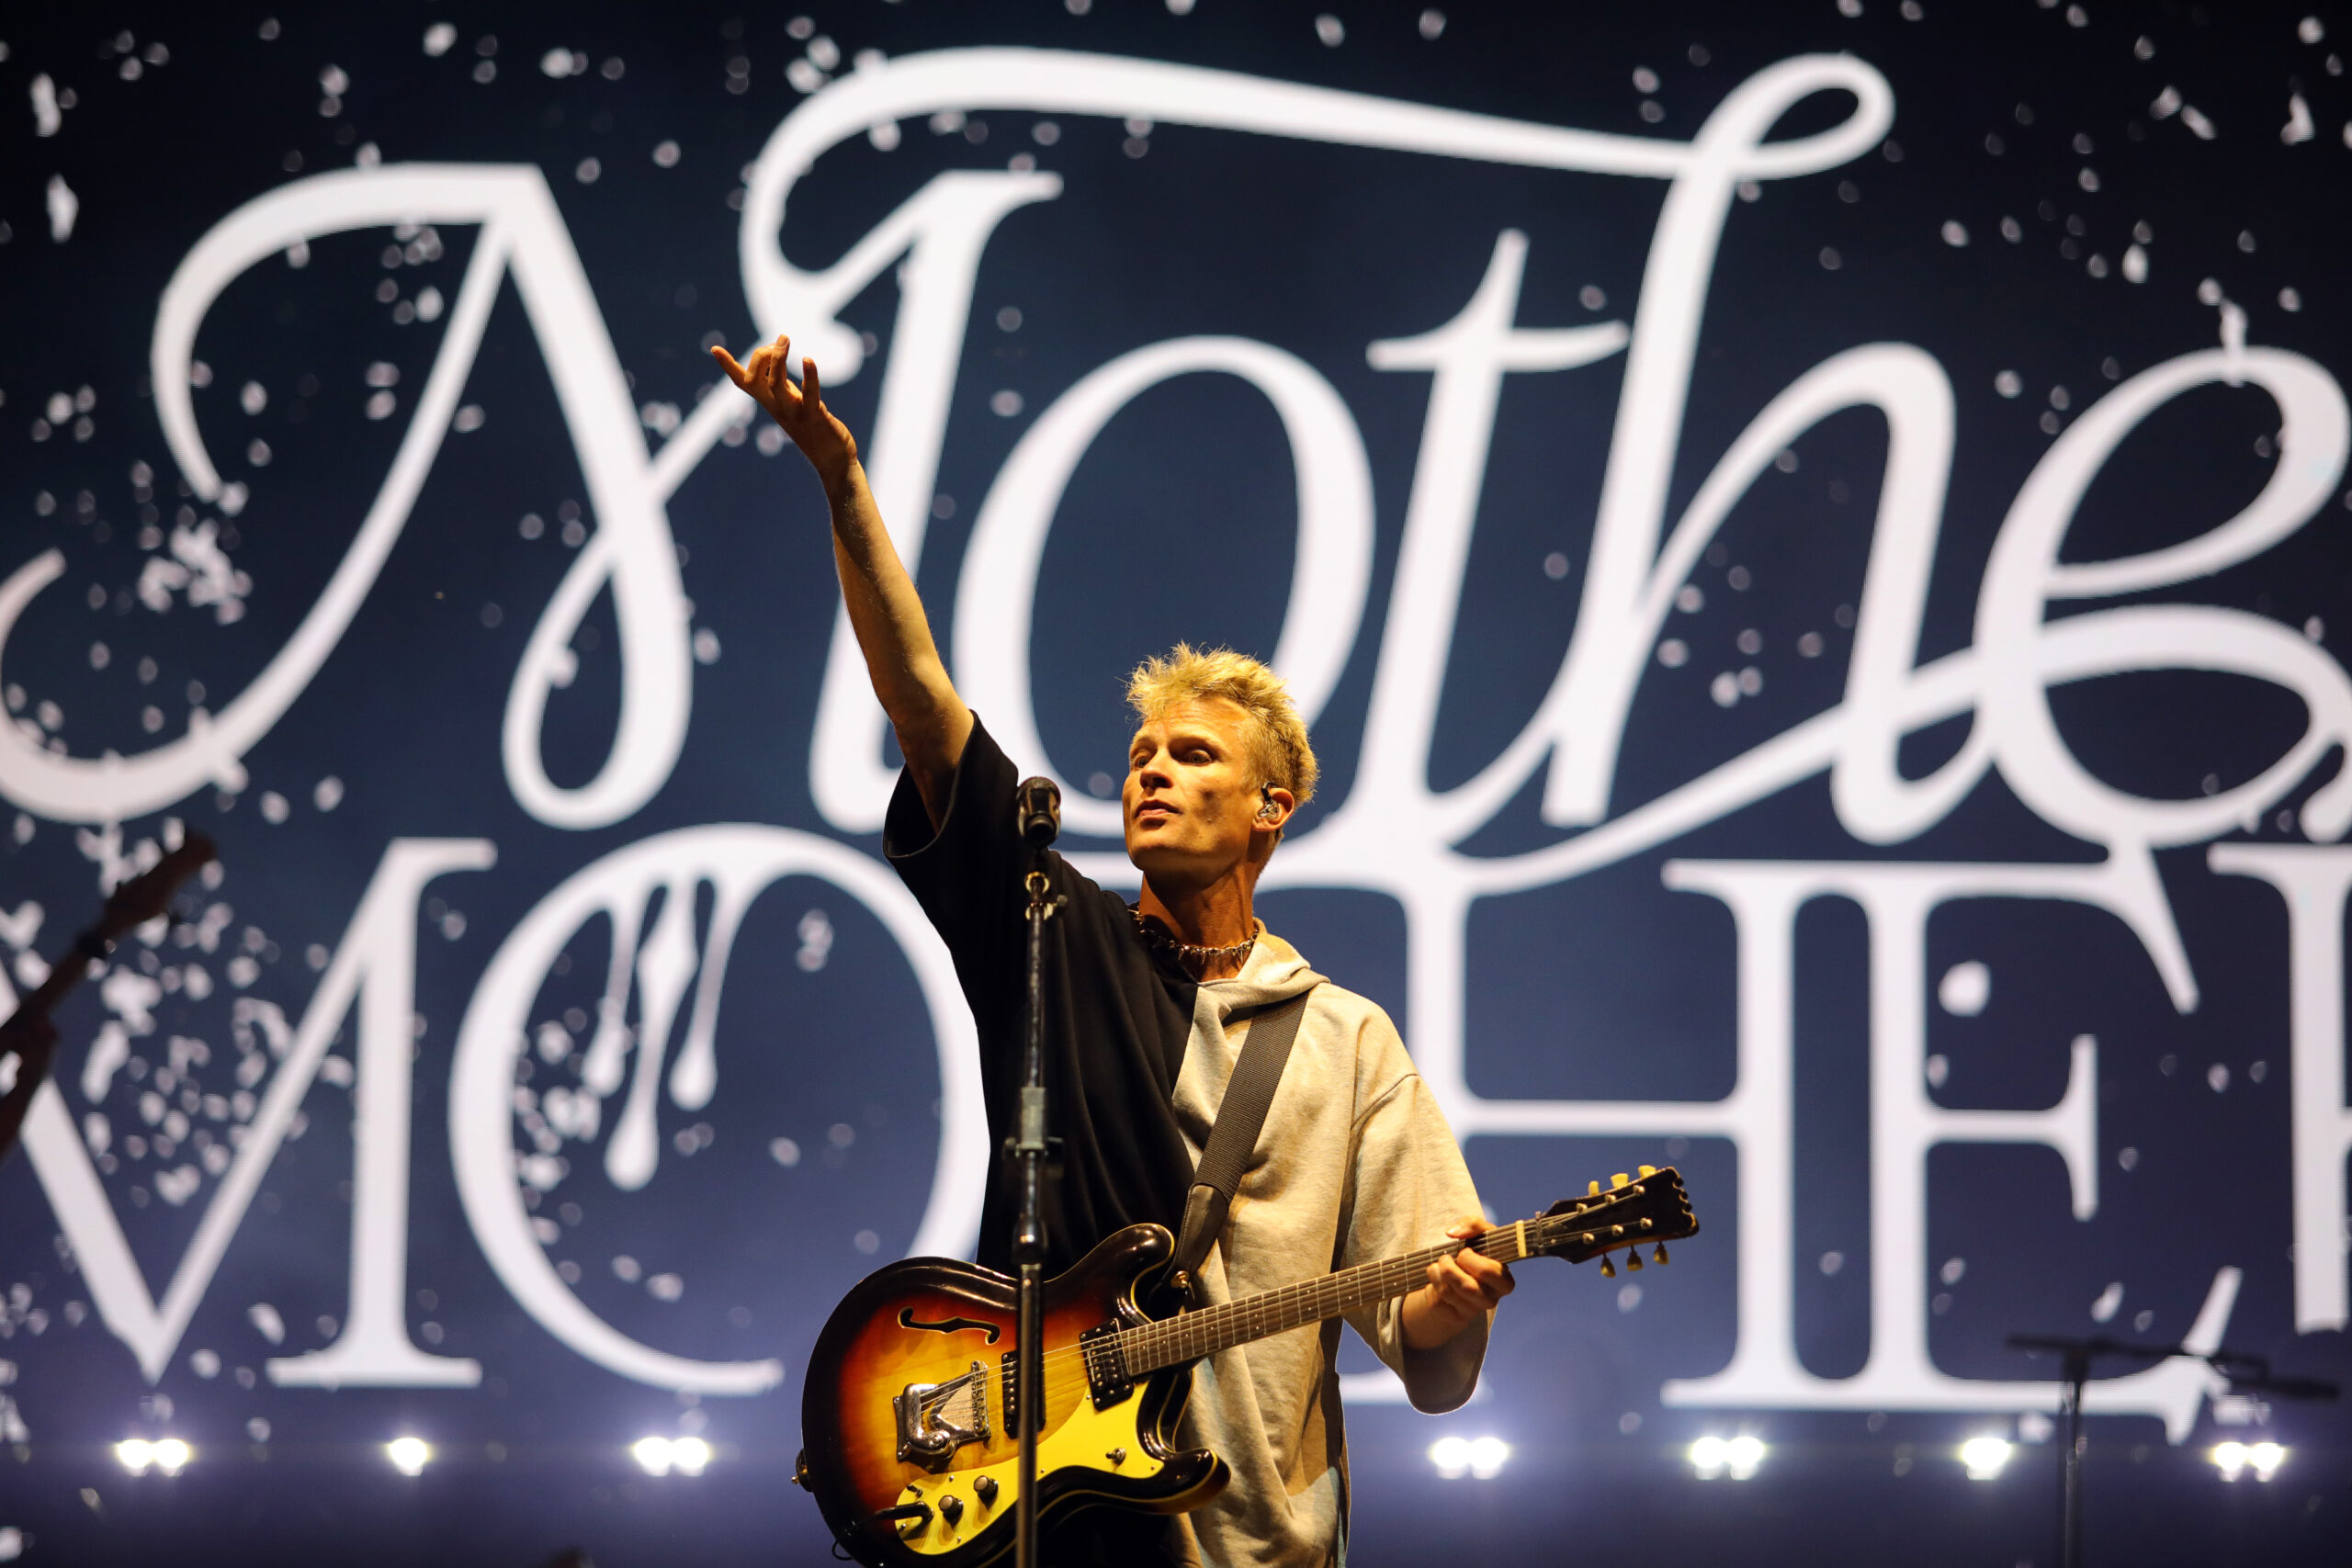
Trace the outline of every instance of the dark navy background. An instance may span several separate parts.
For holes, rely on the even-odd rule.
[[[0,1453],[0,1527],[23,1530],[27,1561],[526,1563],[583,1544],[605,1564],[824,1561],[815,1507],[787,1485],[805,1357],[831,1303],[913,1235],[933,1165],[939,1093],[933,1046],[904,958],[845,895],[786,881],[755,905],[736,950],[719,1040],[721,1092],[706,1112],[663,1109],[664,1164],[651,1187],[623,1195],[587,1175],[565,1222],[584,1301],[625,1331],[684,1355],[781,1358],[784,1387],[755,1399],[688,1402],[608,1374],[554,1341],[507,1297],[471,1241],[451,1181],[446,1071],[458,1015],[504,932],[554,886],[607,852],[665,829],[761,820],[829,832],[808,796],[808,746],[836,600],[820,496],[797,457],[718,446],[672,500],[695,624],[717,634],[667,785],[617,824],[567,833],[531,818],[497,762],[505,685],[570,558],[561,509],[584,497],[540,352],[506,284],[465,398],[481,430],[449,436],[390,559],[335,654],[248,763],[243,794],[173,809],[220,840],[236,934],[257,929],[254,993],[297,1015],[394,836],[489,837],[496,869],[430,890],[417,1000],[410,1326],[480,1359],[476,1392],[242,1388],[266,1356],[318,1348],[347,1308],[348,1091],[312,1090],[170,1367],[152,1390],[82,1296],[27,1160],[0,1170],[0,1284],[23,1441]],[[233,626],[133,595],[142,519],[129,474],[143,460],[165,530],[182,500],[144,383],[154,300],[178,260],[239,204],[366,144],[390,162],[533,163],[546,170],[639,401],[693,405],[715,331],[741,350],[750,328],[729,196],[786,113],[788,8],[21,7],[0,25],[0,570],[56,545],[65,575],[9,643],[5,680],[54,703],[82,756],[146,749],[142,706],[219,708],[281,647],[316,598],[386,469],[440,325],[395,323],[376,299],[380,230],[237,279],[205,321],[197,395],[215,460],[254,493],[232,526],[249,612]],[[1892,83],[1893,138],[1879,152],[1734,206],[1708,300],[1670,514],[1757,410],[1806,368],[1873,340],[1920,344],[1958,395],[1957,450],[1922,659],[1963,648],[2002,513],[2051,437],[2037,423],[2067,388],[2068,419],[2125,374],[2215,342],[2214,276],[2250,313],[2249,339],[2349,367],[2345,299],[2348,90],[2299,6],[1460,6],[1425,39],[1416,6],[1347,5],[1342,42],[1318,39],[1314,6],[854,4],[809,14],[843,53],[1017,42],[1170,60],[1587,129],[1687,139],[1733,86],[1804,51],[1855,51]],[[792,195],[786,252],[829,262],[936,171],[1040,164],[1066,192],[1007,220],[980,270],[921,575],[942,640],[972,514],[1028,417],[1085,372],[1137,344],[1199,332],[1275,343],[1343,395],[1371,456],[1380,534],[1365,629],[1315,737],[1327,771],[1315,817],[1346,796],[1429,380],[1364,365],[1363,345],[1450,319],[1483,276],[1497,233],[1532,240],[1520,321],[1631,314],[1664,186],[1069,117],[1050,147],[996,112],[983,141],[918,124],[829,152]],[[1950,1458],[1982,1420],[1666,1410],[1666,1379],[1717,1371],[1730,1352],[1737,1211],[1730,1151],[1705,1141],[1482,1139],[1468,1153],[1491,1207],[1531,1212],[1593,1175],[1672,1156],[1698,1193],[1709,1231],[1623,1312],[1588,1270],[1523,1269],[1499,1318],[1485,1402],[1433,1422],[1398,1407],[1351,1410],[1355,1552],[1364,1562],[2054,1562],[2054,1445],[1969,1483]],[[2294,1335],[2289,1247],[2285,917],[2277,894],[2205,871],[2201,845],[2159,857],[2205,999],[2177,1016],[2118,925],[2066,906],[1948,909],[1931,929],[1927,971],[1990,964],[1996,1002],[1978,1018],[1931,1017],[1929,1049],[1949,1054],[1955,1106],[2047,1105],[2066,1060],[2049,1042],[2100,1036],[2101,1210],[2068,1218],[2057,1157],[2045,1148],[1948,1147],[1933,1158],[1930,1257],[1967,1258],[1929,1343],[1959,1376],[2023,1378],[2010,1330],[2093,1333],[2086,1307],[2110,1279],[2132,1283],[2109,1328],[2177,1337],[2217,1269],[2246,1269],[2230,1341],[2318,1376],[2346,1375],[2342,1336]],[[1262,400],[1227,378],[1188,378],[1138,398],[1079,468],[1041,573],[1034,664],[1045,740],[1081,784],[1122,757],[1123,671],[1179,637],[1271,651],[1288,587],[1291,461]],[[1481,1094],[1711,1099],[1731,1086],[1732,922],[1721,905],[1667,892],[1667,857],[1848,859],[1818,777],[1667,847],[1572,884],[1483,901],[1473,911],[1469,1084]],[[1693,648],[1679,670],[1652,664],[1626,730],[1623,810],[1838,702],[1884,446],[1883,420],[1849,412],[1798,444],[1793,472],[1768,472],[1695,576],[1708,606],[1669,628]],[[1473,775],[1526,722],[1573,632],[1623,361],[1510,381],[1496,426],[1430,783]],[[2180,1448],[2146,1417],[2094,1421],[2088,1530],[2098,1562],[2339,1562],[2352,1528],[2352,1445],[2336,1407],[2280,1404],[2262,1433],[2211,1425]],[[1807,1368],[1860,1368],[1868,1342],[1867,1000],[1861,917],[1837,902],[1799,922],[1797,1343]],[[2109,680],[2053,699],[2069,743],[2102,777],[2137,793],[2184,797],[2257,773],[2293,741],[2300,705],[2252,682],[2178,675]],[[2207,388],[2134,434],[2094,486],[2069,559],[2140,551],[2206,530],[2269,474],[2273,406],[2256,392]],[[2352,562],[2334,508],[2257,559],[2169,596],[2352,628]],[[1405,931],[1399,910],[1369,894],[1292,892],[1265,901],[1272,925],[1402,1017]],[[1993,780],[1897,858],[2088,861]],[[48,909],[50,953],[96,900],[74,829],[0,834],[0,907]],[[581,638],[580,679],[549,705],[556,780],[582,783],[600,765],[619,691],[608,602]],[[215,1184],[184,1209],[151,1201],[126,1164],[108,1192],[159,1289]],[[720,1458],[698,1479],[639,1472],[627,1444],[703,1418]],[[1702,1432],[1756,1431],[1773,1445],[1747,1483],[1691,1478],[1683,1450]],[[2222,1438],[2275,1437],[2292,1452],[2270,1485],[2223,1485],[2203,1451]],[[594,1009],[608,938],[593,924],[533,1018]],[[1491,1432],[1517,1451],[1493,1482],[1439,1480],[1433,1438]],[[130,1478],[106,1446],[132,1435],[187,1438],[199,1450],[177,1479]],[[230,992],[167,1001],[157,1034],[227,1035]],[[1514,801],[1472,849],[1515,853],[1561,836]],[[92,389],[88,438],[29,438],[53,391]],[[454,299],[474,231],[451,226],[445,258],[397,273]],[[886,277],[842,313],[888,352],[896,291]],[[394,1473],[377,1446],[413,1430],[440,1456],[421,1479]],[[1707,694],[1715,671],[1753,662],[1766,686],[1726,713]],[[2148,107],[2174,84],[2221,129],[2211,142]],[[60,1078],[77,1080],[95,997],[68,1007]],[[71,239],[53,243],[44,189],[62,174],[81,200]],[[29,84],[71,89],[53,139],[32,135]],[[364,413],[369,364],[397,366],[401,414]],[[821,908],[836,934],[827,964],[795,963],[804,917]],[[680,1273],[673,1303],[616,1276],[605,1259]],[[2092,276],[2151,229],[2146,283]],[[880,359],[832,400],[870,430]],[[1951,753],[1964,721],[1905,747],[1917,777]],[[2318,125],[2300,146],[2278,136],[2300,91]],[[1803,105],[1783,137],[1843,117],[1845,105]],[[274,1351],[246,1309],[267,1302],[288,1326]],[[540,68],[552,47],[593,68],[562,81]],[[321,112],[330,63],[349,77],[337,114]],[[313,784],[334,775],[347,796],[331,812]]]

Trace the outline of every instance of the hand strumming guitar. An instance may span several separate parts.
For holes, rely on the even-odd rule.
[[[1429,1266],[1429,1283],[1405,1297],[1400,1311],[1403,1337],[1408,1348],[1430,1351],[1450,1341],[1516,1288],[1514,1279],[1504,1265],[1466,1247]],[[1447,1231],[1447,1235],[1466,1241],[1493,1228],[1482,1218],[1465,1219]]]

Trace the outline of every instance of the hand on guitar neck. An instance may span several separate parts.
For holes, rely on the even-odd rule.
[[[1404,1297],[1401,1308],[1403,1337],[1408,1348],[1430,1351],[1452,1340],[1515,1289],[1515,1280],[1504,1264],[1467,1248],[1431,1262],[1427,1270],[1429,1283]],[[1448,1236],[1467,1241],[1494,1228],[1481,1217],[1467,1217],[1447,1231]]]

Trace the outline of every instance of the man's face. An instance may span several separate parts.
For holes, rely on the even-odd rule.
[[[1245,710],[1224,698],[1201,698],[1180,705],[1141,726],[1133,738],[1123,796],[1125,844],[1131,862],[1157,885],[1166,889],[1210,883],[1248,856],[1259,806],[1257,772],[1250,755],[1250,721]]]

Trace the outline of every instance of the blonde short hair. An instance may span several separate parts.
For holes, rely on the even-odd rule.
[[[1300,807],[1312,797],[1319,771],[1306,732],[1282,678],[1257,659],[1223,648],[1203,652],[1181,642],[1167,654],[1148,659],[1130,673],[1127,702],[1145,723],[1190,700],[1218,697],[1241,707],[1252,721],[1252,761],[1264,783],[1288,790]]]

